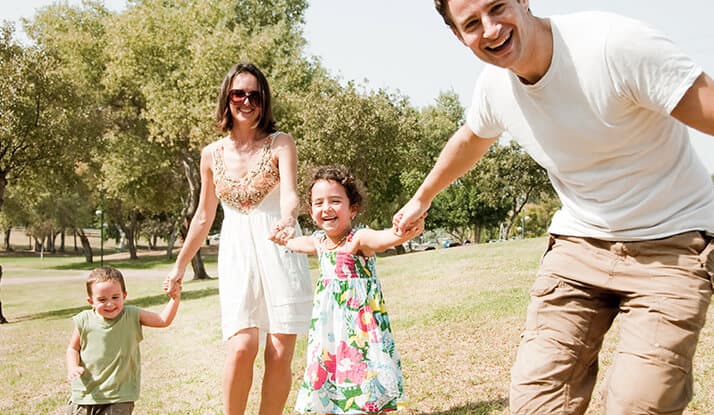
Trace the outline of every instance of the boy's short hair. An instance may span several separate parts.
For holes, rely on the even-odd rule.
[[[126,293],[126,288],[123,276],[121,272],[115,268],[107,266],[105,267],[98,267],[92,270],[89,275],[86,282],[86,287],[88,295],[91,297],[92,293],[92,285],[98,282],[113,281],[119,282],[123,292]]]

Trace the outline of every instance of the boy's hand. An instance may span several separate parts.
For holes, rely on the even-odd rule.
[[[84,368],[80,366],[76,366],[68,369],[68,372],[67,377],[70,382],[79,377],[83,374],[84,370]]]
[[[182,286],[181,282],[176,283],[174,286],[173,288],[172,286],[172,290],[168,291],[167,294],[170,298],[176,301],[180,300],[182,288]]]

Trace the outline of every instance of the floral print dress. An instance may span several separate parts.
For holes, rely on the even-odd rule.
[[[296,410],[301,413],[362,414],[396,410],[403,396],[403,380],[399,356],[396,349],[380,284],[375,271],[375,257],[366,257],[324,248],[326,234],[322,231],[317,231],[314,235],[320,242],[318,250],[320,273],[316,288],[307,348],[307,367],[298,394]],[[357,229],[351,229],[350,238]]]

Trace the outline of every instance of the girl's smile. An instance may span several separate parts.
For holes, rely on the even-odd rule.
[[[351,206],[347,194],[343,185],[338,182],[331,180],[319,180],[314,183],[311,192],[311,216],[316,225],[325,232],[328,238],[335,244],[339,241],[343,240],[344,236],[349,233],[352,227],[352,220],[355,215],[357,210],[357,206]]]

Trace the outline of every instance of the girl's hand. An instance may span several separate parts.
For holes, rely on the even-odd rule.
[[[68,371],[67,378],[70,382],[79,377],[84,373],[84,368],[81,366],[76,366],[72,368],[68,368]]]
[[[423,228],[423,221],[427,216],[429,205],[424,205],[413,199],[406,204],[394,215],[392,224],[396,235],[401,236],[409,229],[417,225],[421,220]]]
[[[279,245],[284,246],[288,240],[293,238],[296,233],[295,227],[296,221],[294,218],[290,217],[288,218],[284,218],[282,219],[272,227],[271,232],[269,236],[269,240]]]
[[[405,240],[409,240],[414,238],[419,235],[424,231],[424,219],[426,215],[426,211],[419,220],[410,227],[406,229],[402,229],[401,233],[398,233],[397,229],[393,228],[394,233],[401,238]]]

